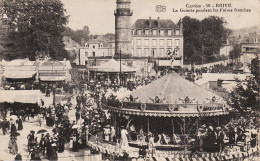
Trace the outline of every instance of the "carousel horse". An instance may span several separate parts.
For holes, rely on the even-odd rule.
[[[158,139],[159,137],[158,141],[154,144],[156,146],[161,145],[161,141],[162,137],[161,135],[158,135]]]
[[[177,144],[179,144],[181,142],[181,138],[175,134],[173,134],[173,142]]]

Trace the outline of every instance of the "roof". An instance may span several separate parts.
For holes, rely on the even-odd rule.
[[[174,29],[179,28],[172,20],[168,19],[158,19],[160,20],[156,19],[138,19],[132,26],[131,28],[134,29],[142,29],[151,28],[156,29],[158,28],[159,30],[158,23],[160,24],[160,29]],[[149,21],[151,21],[151,27],[149,27]]]
[[[31,61],[28,59],[14,59],[16,60],[8,61],[2,60],[1,64],[4,66],[28,66],[26,65],[30,66],[34,66],[35,65],[35,61]]]
[[[93,66],[89,67],[90,72],[91,71],[106,72],[120,72],[120,62],[119,62],[114,59],[110,59],[109,61],[99,66]],[[136,70],[125,65],[121,64],[121,72],[135,72]]]
[[[223,99],[208,90],[202,88],[195,84],[183,78],[176,73],[175,72],[166,75],[151,83],[137,90],[132,92],[131,94],[134,98],[138,97],[138,98],[142,103],[151,102],[150,98],[151,99],[153,99],[157,96],[161,99],[165,99],[165,102],[172,103],[177,103],[181,101],[178,99],[183,99],[187,97],[188,96],[190,100],[194,100],[196,102],[200,103],[204,103],[207,99],[211,99],[214,95],[218,101]]]
[[[86,42],[89,44],[99,44],[100,42],[96,39],[90,39]]]
[[[41,62],[40,66],[64,66],[66,65],[59,61],[47,61],[42,63]]]

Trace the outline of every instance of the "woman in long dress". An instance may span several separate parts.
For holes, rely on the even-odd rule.
[[[17,139],[16,138],[11,136],[10,140],[9,141],[9,145],[10,153],[14,155],[16,155],[18,152],[18,147],[16,141]]]
[[[128,133],[126,129],[122,129],[121,132],[121,145],[120,143],[121,149],[126,150],[129,148],[128,141],[127,137]]]

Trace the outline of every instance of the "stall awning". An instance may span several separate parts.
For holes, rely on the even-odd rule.
[[[32,78],[33,76],[36,72],[37,71],[5,71],[4,73],[4,77],[6,78],[15,79],[19,79]]]
[[[66,80],[66,77],[64,76],[40,76],[40,80],[43,81],[62,81]]]
[[[40,90],[0,90],[0,102],[7,102],[12,103],[16,102],[27,103],[40,103],[41,94]]]

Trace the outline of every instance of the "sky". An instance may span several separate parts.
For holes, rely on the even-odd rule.
[[[158,16],[161,19],[171,19],[173,22],[177,23],[179,19],[185,16],[188,16],[202,20],[206,17],[213,15],[223,17],[228,22],[227,27],[232,29],[236,29],[245,27],[256,26],[254,25],[260,26],[260,0],[131,0],[131,8],[133,11],[132,24],[138,19],[147,19],[151,16],[155,20]],[[83,28],[84,25],[89,26],[90,32],[92,34],[97,34],[114,33],[115,19],[114,15],[114,11],[116,8],[116,0],[61,0],[63,3],[66,10],[66,15],[70,15],[68,26],[74,30]],[[178,10],[183,9],[201,9],[205,8],[206,4],[210,4],[212,6],[216,6],[216,4],[231,4],[231,7],[225,7],[225,9],[232,9],[232,12],[202,12],[198,13],[192,12],[173,12],[173,8]],[[155,11],[156,5],[161,5],[166,6],[166,11],[159,13]],[[250,9],[252,12],[234,12],[235,7],[237,9]],[[201,5],[202,8],[186,8],[187,5],[191,6],[197,5]],[[221,9],[218,7],[213,7],[216,9]]]

